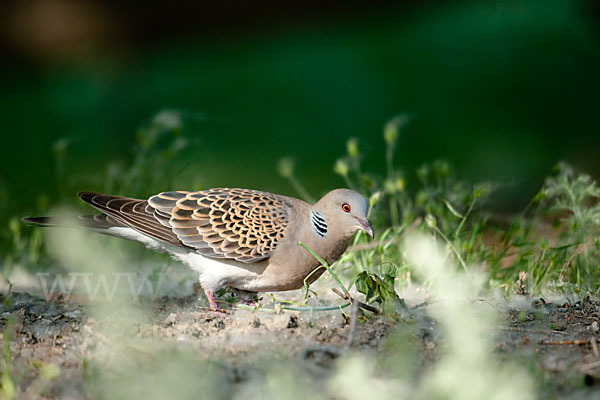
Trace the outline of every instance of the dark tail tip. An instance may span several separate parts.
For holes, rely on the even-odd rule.
[[[25,217],[20,220],[25,223],[35,225],[48,226],[53,225],[53,224],[50,217]]]
[[[92,197],[98,193],[93,192],[81,191],[80,190],[77,194],[78,197],[83,200],[87,202],[89,202],[91,198]]]

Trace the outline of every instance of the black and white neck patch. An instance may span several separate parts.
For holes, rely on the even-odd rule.
[[[324,237],[327,233],[327,226],[325,218],[317,211],[312,211],[311,216],[311,221],[313,228],[317,234],[321,237]]]

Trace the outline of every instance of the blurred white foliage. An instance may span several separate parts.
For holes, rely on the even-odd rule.
[[[376,398],[380,400],[397,400],[413,398],[410,388],[410,382],[406,380],[385,378],[380,375],[376,369],[375,360],[364,355],[355,354],[341,360],[337,372],[329,382],[328,391],[334,398],[338,398],[350,400],[363,400]]]
[[[443,325],[447,342],[444,354],[422,381],[422,398],[473,400],[485,399],[490,400],[526,400],[535,398],[532,380],[524,369],[514,363],[506,362],[502,363],[493,355],[492,328],[497,327],[497,315],[494,310],[476,301],[484,280],[484,275],[471,272],[460,272],[449,262],[449,258],[442,248],[434,242],[432,237],[416,235],[408,237],[404,245],[408,260],[414,268],[431,282],[431,295],[438,301],[431,309],[431,313]]]

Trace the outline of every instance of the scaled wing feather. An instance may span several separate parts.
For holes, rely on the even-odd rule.
[[[168,223],[173,232],[184,245],[195,249],[198,253],[208,257],[233,259],[248,263],[255,262],[269,257],[283,238],[288,224],[288,206],[282,197],[268,193],[244,189],[211,189],[206,191],[190,192],[165,192],[152,197],[148,201],[148,208],[154,208],[154,218],[165,226],[166,216],[170,215]]]
[[[79,197],[101,211],[119,225],[130,227],[148,236],[177,246],[190,248],[207,257],[231,259],[247,263],[255,262],[269,257],[283,238],[288,222],[288,205],[283,197],[264,192],[244,189],[212,189],[204,191],[193,192],[177,191],[160,193],[147,200],[136,199],[90,192],[79,192]]]

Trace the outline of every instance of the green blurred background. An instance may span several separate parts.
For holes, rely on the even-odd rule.
[[[447,159],[464,179],[492,181],[503,185],[493,206],[504,209],[520,208],[536,192],[556,161],[566,160],[598,177],[600,134],[600,8],[595,1],[542,0],[538,1],[371,1],[241,2],[150,1],[142,4],[112,1],[40,0],[4,0],[0,6],[1,93],[0,222],[5,227],[10,217],[42,212],[60,203],[77,204],[76,190],[111,190],[123,195],[146,196],[161,190],[227,186],[249,187],[296,195],[275,169],[280,156],[294,157],[299,178],[314,196],[345,183],[331,171],[336,158],[343,156],[348,137],[359,138],[364,170],[384,173],[385,163],[382,128],[386,121],[403,112],[413,121],[401,133],[395,161],[405,170],[410,185],[418,165],[439,158]],[[171,153],[150,163],[142,174],[161,177],[138,184],[116,185],[139,162],[146,134],[156,113],[167,108],[183,123],[177,125],[180,142],[163,144]]]

